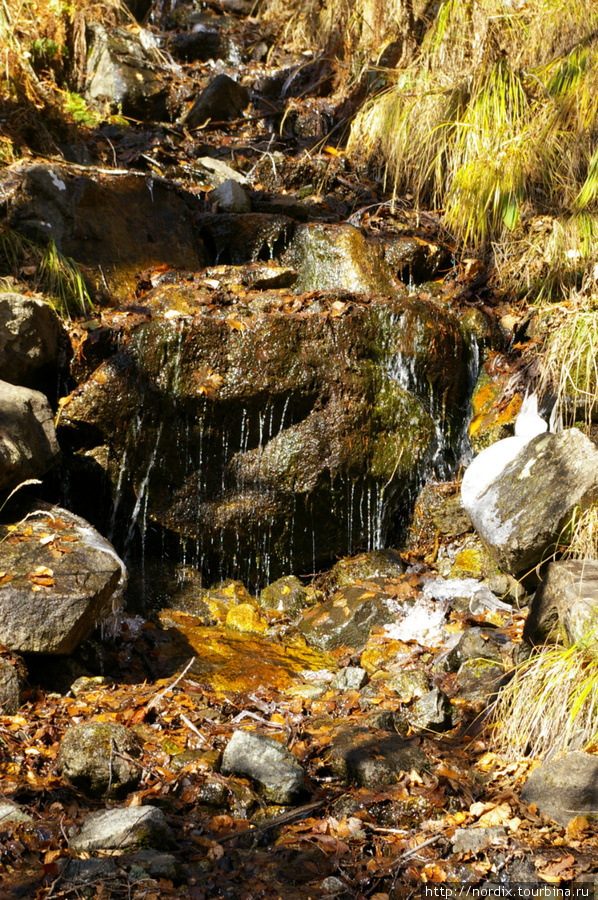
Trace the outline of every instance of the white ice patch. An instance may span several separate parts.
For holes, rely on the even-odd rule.
[[[432,598],[445,601],[457,598],[470,599],[470,608],[480,605],[490,609],[512,612],[511,606],[499,600],[486,585],[472,578],[458,579],[446,579],[439,577],[427,580],[423,589],[423,596],[428,599]]]
[[[60,179],[52,169],[47,169],[48,172],[55,186],[61,191],[66,190],[66,183]]]
[[[447,607],[445,603],[434,602],[427,598],[418,601],[398,624],[388,624],[383,627],[388,638],[399,640],[403,642],[413,641],[426,646],[433,646],[443,642],[444,636],[444,624]]]

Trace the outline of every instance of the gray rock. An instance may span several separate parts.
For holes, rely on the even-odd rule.
[[[229,35],[223,34],[219,31],[201,26],[194,26],[199,29],[188,32],[175,32],[168,40],[168,49],[176,58],[188,61],[198,60],[204,62],[214,59],[221,59],[231,66],[238,66],[242,58],[242,48]]]
[[[406,716],[412,728],[421,730],[442,731],[452,727],[454,709],[451,705],[448,697],[439,688],[435,687],[412,704],[406,711]]]
[[[126,570],[110,544],[84,520],[57,506],[49,511],[40,510],[34,515],[29,515],[0,545],[0,567],[13,579],[0,585],[0,643],[18,652],[69,654],[84,640],[90,636],[97,625],[117,608],[126,583]]]
[[[403,740],[395,734],[381,732],[377,733],[361,727],[343,731],[334,737],[329,747],[331,769],[348,783],[354,782],[363,787],[374,788],[382,784],[388,784],[397,781],[401,772],[410,772],[413,768],[419,773],[429,768],[429,761],[423,752],[411,742]]]
[[[16,804],[9,801],[0,799],[0,828],[7,823],[30,823],[34,821],[32,817],[20,807]]]
[[[257,783],[258,788],[265,798],[274,803],[283,805],[294,802],[305,788],[305,772],[294,755],[281,743],[271,738],[239,729],[233,735],[224,751],[221,767],[221,772],[249,777]]]
[[[485,659],[500,663],[502,658],[500,650],[494,639],[496,633],[495,629],[473,627],[467,629],[461,637],[455,647],[450,650],[446,656],[446,664],[448,671],[456,672],[465,660],[476,659]]]
[[[557,434],[540,434],[527,443],[504,469],[475,497],[471,491],[462,500],[476,530],[502,569],[515,576],[522,576],[532,571],[556,544],[563,529],[570,521],[575,508],[584,509],[593,502],[598,492],[598,448],[577,429],[570,429]],[[512,437],[501,443],[519,440]]]
[[[116,875],[118,868],[114,860],[110,859],[86,859],[66,858],[62,857],[57,861],[61,871],[61,875],[65,882],[70,884],[89,885],[97,882],[104,878]]]
[[[565,826],[575,816],[584,816],[591,819],[598,815],[598,757],[577,750],[557,760],[544,763],[534,770],[526,781],[520,799],[528,805],[534,803],[540,813]]]
[[[5,489],[10,490],[26,480],[41,476],[59,461],[61,455],[54,428],[53,413],[45,396],[37,391],[0,381],[0,490]]]
[[[140,753],[140,742],[134,733],[119,723],[103,722],[78,724],[68,729],[61,741],[58,758],[58,766],[63,777],[85,792],[93,796],[121,797],[137,786],[143,771],[134,758]]]
[[[429,678],[425,672],[421,669],[409,669],[401,672],[391,677],[386,684],[388,688],[398,695],[399,702],[406,705],[415,699],[419,699],[429,692],[431,687]]]
[[[158,850],[142,849],[120,858],[121,863],[126,866],[136,866],[147,873],[149,877],[157,879],[167,879],[176,884],[183,882],[185,878],[183,868],[180,862],[172,855]]]
[[[505,845],[507,838],[507,834],[506,829],[502,826],[494,826],[490,827],[476,827],[457,829],[451,840],[454,853],[467,853],[474,855],[492,846],[501,845]]]
[[[227,180],[210,192],[209,199],[211,203],[215,204],[216,210],[227,213],[249,213],[251,210],[251,201],[249,196],[237,180],[231,179]]]
[[[375,550],[340,559],[334,565],[325,581],[325,590],[338,589],[374,578],[396,578],[402,575],[405,568],[399,553],[391,548]]]
[[[20,679],[16,667],[7,659],[0,657],[0,715],[15,715],[20,706],[20,692],[21,688]]]
[[[467,660],[462,664],[457,673],[457,682],[459,686],[458,699],[468,705],[473,711],[482,712],[493,698],[498,690],[504,677],[504,668],[491,660],[480,658]]]
[[[265,587],[259,595],[259,603],[263,608],[283,611],[289,616],[293,617],[297,615],[305,608],[311,605],[310,596],[300,580],[294,576],[286,576]]]
[[[195,166],[205,170],[208,174],[210,183],[216,188],[228,180],[235,180],[241,185],[247,184],[247,179],[245,175],[220,160],[209,157],[200,157],[195,160]]]
[[[524,639],[534,644],[542,644],[549,639],[553,639],[564,630],[570,644],[586,636],[598,627],[598,562],[590,560],[568,560],[549,563],[543,572],[541,582],[533,598],[523,632]]]
[[[213,121],[221,121],[238,117],[249,103],[249,94],[246,88],[225,74],[221,73],[215,77],[201,93],[182,119],[182,123],[191,128],[203,125],[209,119]]]
[[[350,666],[340,670],[331,683],[331,688],[342,691],[356,691],[363,687],[369,679],[366,671],[360,667],[354,666]]]
[[[332,895],[341,893],[347,890],[347,884],[341,879],[335,876],[329,876],[323,880],[320,885],[321,890],[325,891],[327,895]]]
[[[105,810],[89,814],[84,818],[80,829],[70,834],[70,848],[78,853],[99,850],[121,849],[140,846],[160,849],[173,845],[173,836],[162,811],[154,807],[142,806]]]
[[[57,367],[60,349],[68,341],[68,337],[58,317],[52,308],[43,301],[13,293],[0,294],[0,379],[10,383],[25,386],[32,386],[40,369]]]

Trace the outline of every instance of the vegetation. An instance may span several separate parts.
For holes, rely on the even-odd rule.
[[[495,744],[506,757],[515,758],[522,756],[542,759],[548,752],[559,753],[575,749],[585,749],[595,744],[598,737],[598,653],[595,633],[591,632],[583,639],[567,647],[560,645],[547,647],[517,668],[510,683],[501,690],[494,711]]]

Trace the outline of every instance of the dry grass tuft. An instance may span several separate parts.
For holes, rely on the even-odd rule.
[[[493,713],[493,742],[500,753],[509,758],[531,757],[542,758],[548,753],[559,753],[575,749],[585,749],[598,741],[598,647],[594,633],[568,648],[561,646],[547,647],[516,669],[511,681],[500,693]]]

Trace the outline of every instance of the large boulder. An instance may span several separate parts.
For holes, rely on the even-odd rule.
[[[33,386],[40,383],[38,379],[48,372],[58,367],[60,354],[69,346],[68,337],[57,315],[49,305],[40,300],[14,293],[0,294],[0,379],[10,383],[25,386]]]
[[[598,495],[598,448],[577,429],[570,429],[557,434],[541,434],[531,439],[478,495],[471,491],[462,500],[476,530],[501,568],[514,576],[523,576],[529,573],[554,549],[563,530],[570,521],[576,508],[586,509]],[[506,444],[518,438],[511,438],[499,443]]]
[[[8,207],[10,226],[34,239],[52,238],[60,251],[80,265],[94,290],[103,293],[106,284],[115,293],[125,294],[136,287],[138,273],[162,265],[196,270],[206,264],[207,258],[193,223],[193,215],[201,209],[200,199],[163,180],[132,174],[109,175],[104,171],[89,169],[86,173],[65,164],[25,163],[5,169],[0,175],[0,201]]]
[[[0,528],[3,533],[0,550],[0,643],[17,652],[56,654],[69,654],[92,633],[97,624],[112,613],[114,604],[118,604],[126,579],[126,570],[110,544],[84,520],[62,509],[57,508],[33,511],[16,525]]]
[[[127,535],[143,508],[147,518],[168,531],[190,537],[204,566],[233,574],[253,586],[294,571],[309,573],[358,547],[379,546],[399,530],[416,484],[428,473],[439,473],[456,464],[465,420],[470,349],[455,318],[430,304],[406,298],[366,303],[337,303],[334,295],[317,297],[314,308],[302,314],[284,313],[268,291],[249,293],[242,304],[216,309],[198,288],[174,285],[156,289],[150,300],[154,307],[153,320],[123,335],[122,350],[103,364],[61,406],[58,430],[65,447],[93,452],[113,486]],[[89,478],[81,486],[89,494]]]
[[[529,615],[524,626],[524,639],[535,644],[542,644],[559,636],[564,632],[569,643],[574,643],[594,632],[598,626],[598,562],[590,560],[568,560],[549,563],[542,575],[542,579],[532,601]]]
[[[0,381],[0,490],[11,490],[26,480],[38,477],[43,474],[59,461],[61,455],[54,428],[53,413],[45,396],[37,391]]]

